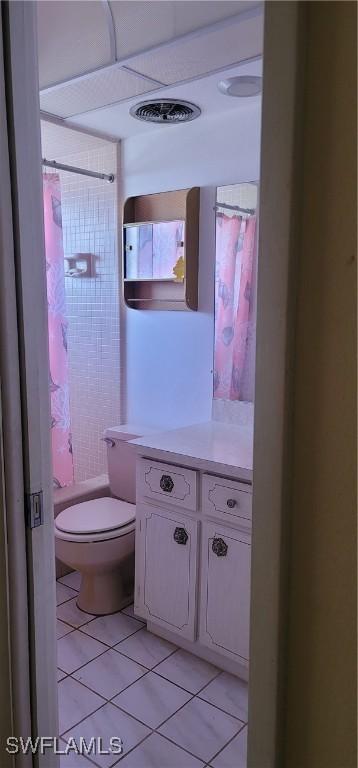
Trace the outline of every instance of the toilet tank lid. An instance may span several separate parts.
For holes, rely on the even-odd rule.
[[[104,437],[112,438],[112,439],[120,441],[127,441],[145,436],[156,433],[161,430],[155,428],[136,424],[121,424],[114,427],[107,428],[104,433]]]

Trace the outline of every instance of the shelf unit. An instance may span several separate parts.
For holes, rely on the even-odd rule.
[[[198,307],[198,265],[200,187],[131,197],[124,202],[123,217],[123,290],[124,300],[127,306],[136,309],[173,310],[180,311],[191,310],[195,311]],[[185,220],[184,250],[185,274],[183,279],[168,278],[164,279],[138,278],[125,278],[124,243],[124,230],[126,225],[134,225],[170,221]]]

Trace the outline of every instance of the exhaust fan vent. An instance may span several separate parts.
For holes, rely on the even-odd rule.
[[[177,124],[186,122],[196,119],[201,113],[200,108],[188,102],[169,99],[163,99],[159,101],[155,100],[148,101],[144,101],[134,106],[130,110],[130,114],[134,117],[140,120],[160,124]]]

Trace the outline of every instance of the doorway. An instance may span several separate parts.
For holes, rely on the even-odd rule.
[[[134,755],[134,752],[133,753]],[[214,758],[214,755],[213,756]],[[210,757],[210,759],[211,759],[211,758]]]

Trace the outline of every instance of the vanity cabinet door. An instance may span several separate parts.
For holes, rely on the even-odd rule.
[[[203,523],[202,532],[200,619],[199,642],[222,654],[238,661],[242,658],[248,661],[249,655],[250,584],[250,567],[251,553],[250,536],[237,530],[211,523]]]
[[[137,509],[138,520],[136,553],[137,561],[136,603],[139,613],[147,620],[193,641],[195,633],[195,606],[196,598],[198,522],[188,517],[156,508],[152,506],[140,505]]]

